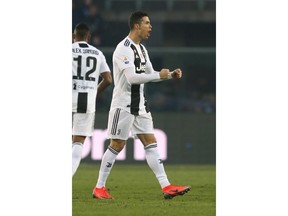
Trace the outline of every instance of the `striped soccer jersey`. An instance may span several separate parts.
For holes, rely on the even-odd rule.
[[[90,113],[95,112],[96,101],[97,91],[98,82],[100,73],[110,71],[109,66],[107,65],[105,57],[101,51],[84,41],[72,43],[72,112],[83,113]]]
[[[145,73],[147,74],[155,72],[149,58],[148,53],[145,47],[141,44],[135,44],[129,37],[125,37],[117,46],[113,54],[113,78],[115,86],[113,90],[113,96],[110,109],[120,108],[135,115],[141,115],[145,113],[150,112],[145,98],[144,91],[144,84],[130,84],[124,74],[123,70],[131,67],[137,73]]]

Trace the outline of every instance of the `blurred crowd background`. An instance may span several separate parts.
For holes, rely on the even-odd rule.
[[[117,44],[129,33],[128,22],[128,18],[131,12],[138,10],[142,10],[148,13],[152,26],[152,33],[150,37],[147,41],[143,41],[149,53],[154,69],[159,71],[162,68],[168,68],[172,70],[179,67],[183,70],[183,79],[157,83],[150,83],[146,85],[146,95],[150,108],[154,112],[178,112],[201,113],[215,113],[216,105],[216,0],[72,0],[72,31],[78,22],[85,22],[89,25],[92,32],[92,37],[90,43],[103,51],[111,70],[113,69],[112,64],[112,54]],[[110,86],[97,100],[97,112],[106,112],[109,110],[112,94],[113,86]]]

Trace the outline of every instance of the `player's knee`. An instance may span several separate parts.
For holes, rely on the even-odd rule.
[[[158,142],[157,141],[154,135],[155,134],[138,134],[138,138],[140,139],[144,146],[154,143]]]
[[[150,137],[147,139],[146,140],[145,144],[148,145],[154,143],[156,143],[157,142],[155,137]]]
[[[73,142],[78,142],[79,144],[79,142],[83,144],[85,140],[86,136],[83,136],[76,135],[72,136],[72,142],[75,143]]]
[[[110,143],[110,147],[111,147],[115,150],[119,152],[123,149],[126,143],[126,142],[125,140],[115,139],[111,139]]]

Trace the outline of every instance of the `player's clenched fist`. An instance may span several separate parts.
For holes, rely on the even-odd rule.
[[[169,69],[162,69],[160,72],[160,78],[163,79],[168,79],[171,72],[170,73]]]
[[[174,79],[178,78],[178,79],[182,77],[182,73],[181,69],[178,68],[173,71],[171,73],[169,69],[162,69],[160,72],[160,78],[163,79],[167,79],[176,78]]]
[[[181,78],[182,77],[182,73],[181,69],[178,68],[174,70],[171,75],[172,75],[173,78]]]

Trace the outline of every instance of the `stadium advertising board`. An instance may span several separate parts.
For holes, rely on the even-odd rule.
[[[153,115],[155,131],[155,136],[157,140],[158,148],[161,159],[167,163],[174,163],[183,164],[187,163],[192,164],[216,164],[216,121],[215,114],[209,114],[165,113],[157,113]],[[93,136],[85,140],[83,153],[82,156],[82,162],[89,162],[101,161],[102,156],[109,145],[109,140],[107,140],[107,131],[106,127],[107,121],[107,114],[97,113],[96,115],[95,130]],[[144,149],[139,139],[135,139],[131,134],[125,148],[120,152],[116,159],[121,163],[146,163]]]

